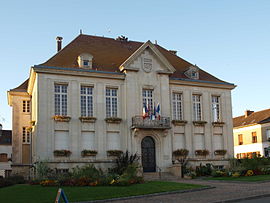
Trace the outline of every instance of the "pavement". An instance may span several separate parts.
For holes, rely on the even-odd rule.
[[[184,203],[186,202],[191,203],[202,203],[233,202],[245,202],[250,200],[252,202],[261,202],[257,200],[264,200],[270,197],[270,182],[256,182],[258,183],[250,182],[236,182],[204,180],[197,179],[193,180],[178,180],[173,182],[178,182],[196,184],[207,185],[215,188],[204,190],[185,193],[166,194],[164,195],[154,196],[150,197],[136,198],[125,200],[109,201],[116,203],[173,203],[177,202]]]

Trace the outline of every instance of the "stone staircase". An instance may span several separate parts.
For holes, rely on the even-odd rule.
[[[179,177],[173,176],[171,173],[167,172],[144,172],[143,174],[144,180],[149,181],[157,180],[168,181],[174,181],[179,180]]]

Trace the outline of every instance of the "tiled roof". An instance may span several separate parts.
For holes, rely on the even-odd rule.
[[[122,41],[111,38],[100,37],[81,34],[77,37],[65,47],[46,62],[39,65],[45,66],[49,66],[71,68],[79,68],[77,60],[78,56],[83,53],[88,53],[93,55],[93,68],[101,71],[114,72],[120,72],[119,67],[122,63],[134,53],[144,43],[133,41]],[[176,70],[170,77],[173,78],[179,78],[188,79],[184,73],[192,64],[172,53],[159,45],[155,45],[156,47],[164,56]],[[225,82],[200,69],[199,71],[200,79],[198,79],[204,81],[219,82],[223,83]]]
[[[10,90],[10,91],[19,92],[26,92],[27,91],[28,83],[29,79],[27,79],[27,80],[22,83],[22,84],[15,88]]]
[[[1,130],[0,133],[0,145],[11,145],[12,143],[12,131],[10,130]]]
[[[256,124],[260,124],[270,122],[270,109],[266,109],[261,111],[255,112],[246,117],[245,116],[245,115],[233,118],[233,127],[239,127],[249,125]]]

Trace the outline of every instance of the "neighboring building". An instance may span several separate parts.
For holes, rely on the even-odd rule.
[[[2,126],[0,123],[0,177],[6,177],[10,175],[11,171],[11,167],[12,151],[12,131],[10,130],[2,130]]]
[[[251,158],[256,155],[257,156],[263,156],[268,157],[270,148],[269,149],[270,143],[270,109],[260,111],[256,112],[248,110],[245,113],[245,115],[234,118],[233,120],[234,130],[233,128],[234,140],[234,151],[235,157],[240,158]]]
[[[122,37],[115,39],[85,35],[81,34],[61,50],[61,37],[57,38],[59,52],[45,63],[31,67],[29,79],[18,87],[8,92],[9,105],[13,106],[13,173],[28,173],[30,165],[38,160],[46,160],[52,168],[56,168],[62,172],[78,165],[93,163],[102,168],[108,168],[111,164],[113,159],[107,150],[127,150],[141,155],[142,165],[144,172],[153,171],[160,167],[162,171],[168,171],[173,161],[172,152],[177,149],[185,148],[189,150],[190,163],[194,165],[211,162],[216,165],[227,165],[224,157],[215,154],[215,150],[227,150],[225,158],[233,156],[232,114],[231,97],[231,91],[235,86],[230,83],[224,82],[177,56],[175,51],[169,51],[160,46],[149,41],[143,43],[128,40]],[[159,116],[154,120],[142,117],[143,107],[148,107],[152,113],[159,102],[160,106]],[[82,150],[97,150],[97,156],[82,156]],[[207,156],[197,156],[195,150],[206,150],[210,152]]]

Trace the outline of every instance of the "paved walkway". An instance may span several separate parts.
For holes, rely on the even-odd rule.
[[[113,201],[115,203],[172,203],[179,202],[183,203],[187,202],[192,203],[192,202],[201,203],[208,202],[206,203],[213,202],[223,202],[228,200],[237,199],[261,195],[270,195],[270,182],[258,183],[233,182],[233,183],[218,181],[193,180],[192,180],[179,180],[178,182],[197,184],[207,185],[216,187],[216,188],[194,192],[173,194],[164,195],[151,197],[130,199],[129,200]]]

